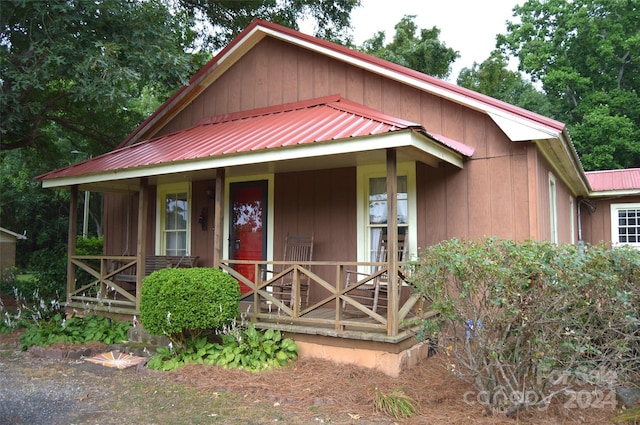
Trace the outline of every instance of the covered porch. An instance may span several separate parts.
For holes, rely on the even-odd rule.
[[[224,211],[228,209],[224,204],[225,173],[219,169],[215,180],[213,266],[231,274],[244,288],[240,303],[241,320],[252,322],[257,328],[271,328],[298,335],[339,338],[396,344],[413,337],[417,319],[429,318],[428,305],[411,291],[409,280],[411,269],[405,258],[392,255],[385,256],[384,261],[347,261],[338,259],[306,261],[248,260],[226,258],[225,253],[224,222]],[[166,257],[149,254],[146,249],[148,237],[146,222],[149,212],[149,201],[147,179],[140,179],[137,210],[138,216],[136,255],[77,256],[75,250],[76,221],[70,219],[69,234],[67,297],[66,304],[68,312],[83,314],[90,312],[126,318],[139,317],[140,297],[144,277],[160,267],[199,267],[198,257],[191,256],[175,257],[169,262]],[[396,151],[389,148],[386,152],[387,176],[387,192],[390,199],[394,199],[397,193],[396,164]],[[397,223],[390,221],[385,228],[388,235],[388,252],[399,252]],[[285,279],[289,282],[290,297],[283,298],[274,292],[274,288]],[[77,210],[79,187],[71,187],[71,211]],[[388,216],[397,217],[397,205],[393,202],[387,202]],[[305,300],[301,295],[305,291],[316,295]],[[382,295],[376,305],[373,301],[379,291]]]

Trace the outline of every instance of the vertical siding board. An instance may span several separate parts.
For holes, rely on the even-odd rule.
[[[427,130],[433,132],[440,134],[443,134],[442,113],[442,101],[437,97],[429,93],[421,92],[420,96],[421,100],[420,104],[421,110],[420,121]]]
[[[538,194],[538,175],[539,171],[537,165],[537,151],[534,144],[527,144],[527,187],[529,211],[529,238],[535,239],[539,239],[539,209],[537,200]]]
[[[300,48],[297,50],[298,56],[298,75],[297,73],[298,81],[298,96],[296,100],[311,99],[314,95],[314,86],[313,82],[314,70],[314,64],[312,60],[312,53]]]
[[[193,205],[191,215],[192,222],[191,237],[191,255],[200,256],[198,265],[204,267],[213,267],[213,239],[214,235],[213,231],[214,221],[214,200],[208,198],[206,193],[207,189],[215,187],[215,181],[206,181],[193,182],[191,198]],[[203,230],[201,225],[198,221],[201,214],[205,214],[207,221],[207,227]]]
[[[418,192],[417,206],[418,210],[418,230],[419,234],[418,239],[419,247],[424,247],[436,244],[441,241],[447,239],[448,235],[447,210],[447,192],[445,187],[447,175],[450,172],[441,167],[437,169],[432,168],[423,164],[419,164],[417,171],[417,184],[420,189]]]
[[[466,163],[465,166],[468,177],[469,195],[468,199],[469,219],[469,238],[480,238],[486,236],[492,235],[491,209],[491,202],[492,182],[489,176],[493,173],[489,161],[485,160],[474,160]]]
[[[346,97],[347,79],[347,70],[346,72],[347,65],[336,60],[332,59],[328,61],[329,66],[328,69],[328,87],[327,94],[340,94]]]
[[[363,80],[364,84],[363,90],[364,92],[364,104],[369,107],[378,110],[382,110],[382,77],[376,75],[369,72],[365,72]]]
[[[363,79],[366,72],[359,68],[350,66],[346,68],[346,84],[345,93],[346,97],[356,102],[360,103],[364,103],[364,83]]]
[[[312,59],[313,63],[313,68],[312,73],[313,79],[312,83],[313,89],[313,97],[319,97],[330,94],[329,85],[329,59],[326,57],[318,55],[314,55]]]
[[[491,203],[491,236],[496,236],[500,238],[513,238],[514,232],[514,218],[515,214],[512,196],[512,190],[513,178],[511,173],[510,157],[497,157],[488,160],[489,166],[492,171],[490,175],[491,185],[490,195]]]
[[[402,86],[400,94],[401,100],[401,106],[400,110],[404,119],[415,122],[420,122],[421,111],[420,110],[420,100],[421,102],[420,92],[412,87]]]
[[[271,75],[272,68],[270,66],[270,57],[274,50],[273,44],[270,39],[266,39],[266,44],[269,50],[269,55],[263,50],[256,51],[255,60],[255,67],[252,78],[253,79],[252,84],[254,88],[253,99],[254,99],[253,108],[267,107],[269,99],[269,88],[273,82],[274,85],[278,84],[277,81],[282,79],[277,79],[277,70],[273,70],[276,74],[275,77]],[[277,55],[277,50],[275,52]]]
[[[488,122],[488,118],[476,111],[467,111],[463,124],[463,132],[465,136],[464,142],[465,144],[474,148],[473,160],[487,157],[487,146],[490,140],[495,134],[495,125],[492,125],[492,122]]]
[[[382,103],[381,112],[394,116],[402,116],[401,106],[402,104],[399,94],[402,88],[401,84],[395,81],[383,80],[382,83]]]
[[[242,58],[239,62],[234,65],[235,69],[237,66],[240,76],[240,85],[239,90],[235,93],[230,93],[230,100],[234,97],[239,97],[240,102],[239,106],[240,110],[247,110],[254,109],[256,104],[256,78],[259,73],[258,70],[257,56],[258,50],[252,50]]]
[[[469,231],[468,185],[467,173],[462,170],[451,173],[447,176],[445,183],[446,197],[446,208],[447,238],[467,238]]]
[[[463,107],[448,101],[441,101],[442,109],[442,133],[455,140],[464,141],[465,140],[464,128],[463,124],[465,120],[465,116],[463,112]]]
[[[282,89],[281,97],[282,95],[281,103],[291,103],[298,100],[299,87],[299,59],[298,57],[300,53],[299,49],[291,49],[286,51],[282,51],[280,60],[281,60],[283,68],[280,77],[283,80],[281,85]],[[273,105],[278,103],[274,101]]]
[[[511,160],[512,175],[513,179],[512,194],[514,199],[515,211],[515,234],[514,238],[519,241],[523,241],[529,239],[529,224],[531,211],[529,201],[528,172],[526,151],[526,147],[523,147],[523,153],[519,155],[515,155]]]

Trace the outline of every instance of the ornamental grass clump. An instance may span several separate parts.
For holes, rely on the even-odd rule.
[[[400,390],[396,389],[389,393],[382,392],[379,388],[375,388],[375,404],[376,410],[393,417],[397,420],[408,418],[418,413],[417,404],[414,400],[407,396]]]
[[[240,292],[238,282],[228,274],[218,269],[206,268],[175,268],[155,271],[144,279],[141,292],[140,317],[143,327],[153,335],[166,335],[171,341],[176,350],[187,349],[187,340],[196,340],[232,323],[239,315],[239,306]]]

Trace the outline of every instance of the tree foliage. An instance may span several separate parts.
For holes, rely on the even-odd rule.
[[[385,33],[381,31],[377,32],[372,38],[365,41],[360,50],[366,53],[438,78],[446,78],[450,73],[451,64],[459,57],[459,52],[447,47],[443,42],[439,40],[440,30],[435,26],[430,29],[419,29],[414,22],[416,15],[405,15],[395,26],[396,32],[391,42],[385,46]]]
[[[65,135],[69,139],[86,141],[74,143],[76,149],[93,154],[106,151],[118,144],[144,117],[145,112],[131,107],[133,101],[140,98],[143,90],[152,90],[161,99],[181,85],[195,69],[203,63],[202,57],[187,52],[195,37],[186,14],[171,11],[161,0],[139,1],[100,0],[54,1],[34,1],[15,0],[2,2],[0,52],[3,79],[0,103],[2,107],[0,126],[2,150],[31,146],[45,149],[56,142],[55,136]]]
[[[576,145],[586,169],[640,167],[640,151],[637,147],[640,140],[640,99],[637,90],[640,85],[640,9],[635,1],[627,0],[530,0],[513,9],[520,22],[509,22],[507,34],[499,37],[498,43],[503,51],[515,54],[519,59],[519,69],[531,75],[534,81],[539,81],[552,104],[555,118],[567,123],[574,134]]]
[[[551,112],[551,106],[544,93],[538,91],[533,84],[525,79],[521,73],[509,70],[507,59],[498,51],[493,51],[489,58],[480,64],[474,63],[471,68],[462,68],[456,83],[461,86],[543,115],[549,116]]]
[[[350,25],[350,14],[352,10],[360,5],[360,0],[256,0],[247,1],[226,0],[177,0],[181,7],[211,30],[201,34],[200,43],[211,48],[217,49],[226,45],[239,33],[248,26],[253,19],[259,18],[295,29],[299,29],[300,23],[305,20],[311,20],[315,26],[315,36],[329,40],[345,41],[345,31]]]

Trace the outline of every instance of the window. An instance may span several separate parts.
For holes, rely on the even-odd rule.
[[[558,243],[558,234],[557,211],[557,191],[556,180],[554,176],[550,172],[549,177],[549,195],[550,217],[550,230],[551,242]]]
[[[379,243],[381,234],[387,234],[387,204],[386,177],[374,177],[369,179],[368,204],[369,219],[367,225],[368,231],[367,231],[369,243],[369,257],[372,262],[378,261],[377,254],[379,250]],[[408,224],[408,203],[407,176],[397,176],[397,217],[398,233],[406,235]]]
[[[633,204],[611,204],[612,231],[612,241],[613,245],[619,245],[624,244],[640,248],[640,203]]]
[[[358,244],[358,261],[373,262],[377,259],[381,235],[387,231],[387,210],[386,167],[382,165],[358,167],[358,240],[363,242]],[[416,189],[415,162],[407,162],[398,164],[397,191],[397,222],[399,234],[405,235],[405,260],[415,255],[417,232]],[[369,271],[363,269],[359,271],[365,273]]]
[[[159,216],[158,232],[159,236],[157,254],[164,255],[180,256],[189,254],[189,230],[190,226],[189,219],[189,194],[188,185],[170,185],[172,186],[159,187],[158,196],[158,204]]]

